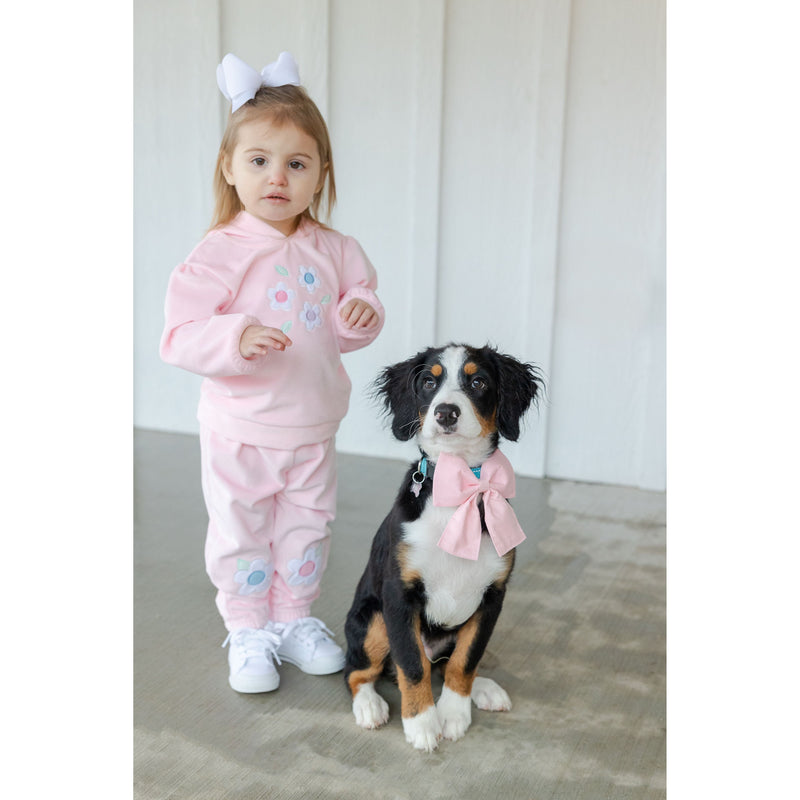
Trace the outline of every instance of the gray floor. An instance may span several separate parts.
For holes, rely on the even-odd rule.
[[[665,496],[660,493],[551,480],[519,479],[515,508],[529,539],[521,546],[506,603],[481,671],[508,690],[514,706],[508,714],[474,711],[472,727],[461,741],[443,742],[433,754],[417,753],[404,741],[395,686],[380,684],[393,714],[387,726],[375,732],[356,727],[342,676],[310,677],[287,665],[281,669],[281,689],[267,695],[240,695],[228,688],[224,632],[203,563],[205,513],[199,483],[199,446],[196,437],[137,430],[135,438],[135,775],[135,797],[144,800],[295,799],[392,800],[509,798],[515,800],[654,800],[665,797]],[[314,612],[343,640],[343,623],[375,529],[391,503],[406,466],[402,462],[339,455],[340,498],[330,562]]]

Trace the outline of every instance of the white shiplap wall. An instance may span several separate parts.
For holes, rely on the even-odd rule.
[[[135,9],[135,159],[136,425],[159,429],[194,432],[199,379],[159,363],[157,352],[167,274],[204,233],[211,213],[210,178],[225,110],[213,80],[215,65],[230,50],[259,69],[285,48],[297,57],[304,82],[328,120],[333,141],[339,202],[332,223],[360,240],[379,272],[380,295],[388,310],[385,331],[371,347],[345,357],[355,387],[350,410],[337,439],[341,450],[385,456],[413,456],[413,445],[393,443],[365,392],[379,369],[427,345],[452,340],[492,343],[520,358],[540,363],[548,376],[548,402],[531,415],[523,441],[507,449],[519,473],[665,488],[664,0],[302,0],[289,4],[272,0],[175,0],[169,4],[138,0]]]

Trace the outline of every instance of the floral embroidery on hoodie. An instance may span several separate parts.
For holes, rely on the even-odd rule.
[[[313,293],[322,284],[316,268],[312,266],[300,266],[299,269],[298,283],[307,290],[309,294]]]
[[[305,325],[307,330],[310,332],[322,325],[323,314],[321,305],[317,304],[312,305],[311,303],[305,301],[303,309],[299,314],[300,319]]]
[[[270,301],[270,307],[274,310],[290,311],[296,292],[288,288],[284,282],[279,282],[277,286],[268,290],[268,294]]]

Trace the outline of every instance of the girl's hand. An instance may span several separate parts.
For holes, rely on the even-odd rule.
[[[377,313],[373,307],[365,301],[360,299],[354,298],[349,301],[340,311],[340,316],[346,327],[360,329],[372,327],[378,323],[379,318]]]
[[[292,345],[292,341],[281,330],[269,327],[254,325],[246,328],[242,334],[239,344],[239,351],[243,358],[248,359],[266,355],[270,349],[281,351]]]

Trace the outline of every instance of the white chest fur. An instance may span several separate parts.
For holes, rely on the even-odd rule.
[[[497,554],[489,537],[483,535],[479,556],[476,561],[456,557],[441,550],[437,543],[446,524],[454,512],[454,508],[436,508],[429,502],[419,520],[403,524],[404,540],[409,546],[407,567],[419,574],[425,585],[427,596],[426,615],[430,623],[446,627],[453,627],[466,621],[479,606],[486,588],[506,572],[505,560]]]

